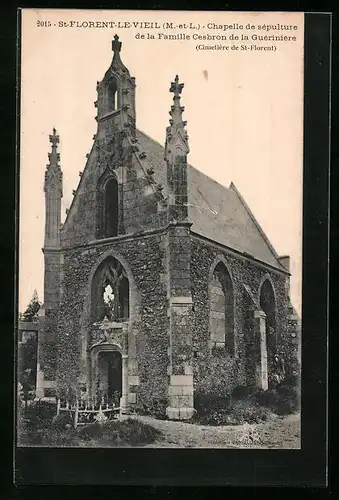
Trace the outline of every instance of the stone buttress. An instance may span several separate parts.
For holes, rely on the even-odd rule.
[[[62,172],[59,163],[60,159],[60,155],[57,151],[57,146],[59,142],[59,138],[54,127],[53,134],[48,137],[52,145],[51,153],[49,153],[49,163],[46,168],[44,185],[45,199],[45,235],[43,252],[44,256],[44,329],[39,332],[38,361],[38,365],[37,369],[38,373],[37,395],[41,397],[45,395],[45,390],[55,389],[56,353],[57,340],[56,335],[59,309],[61,294],[61,277],[63,256],[61,251],[60,244],[61,211],[62,187]]]
[[[169,222],[167,242],[168,299],[169,333],[169,345],[168,349],[169,359],[168,371],[169,381],[169,405],[166,410],[167,416],[171,419],[190,419],[194,413],[193,393],[192,308],[191,282],[190,263],[191,259],[190,242],[190,223],[188,219],[187,200],[187,155],[189,151],[187,134],[185,128],[186,122],[181,119],[184,109],[180,104],[180,96],[184,84],[180,84],[177,75],[169,90],[174,94],[170,115],[170,125],[166,130],[165,159],[167,163],[168,204]]]

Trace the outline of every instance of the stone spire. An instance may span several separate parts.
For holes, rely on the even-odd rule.
[[[187,220],[188,211],[187,210],[187,156],[189,152],[188,137],[185,127],[187,122],[182,119],[184,108],[179,101],[184,84],[179,82],[179,78],[177,74],[175,80],[171,84],[169,91],[173,93],[173,104],[169,113],[171,117],[170,124],[166,129],[165,156],[165,160],[167,163],[167,181],[169,189],[169,216],[170,220],[182,221]]]
[[[45,207],[46,211],[45,222],[45,247],[59,247],[60,239],[61,207],[61,199],[63,195],[62,186],[62,172],[59,163],[60,159],[60,155],[57,151],[57,146],[59,142],[59,137],[56,132],[56,128],[53,128],[53,134],[49,135],[49,139],[52,145],[52,150],[48,155],[49,161],[45,173],[44,192],[45,190]]]

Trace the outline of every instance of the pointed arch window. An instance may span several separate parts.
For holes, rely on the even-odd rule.
[[[112,321],[127,321],[130,313],[129,308],[129,282],[124,269],[120,263],[115,258],[108,258],[99,266],[94,276],[92,286],[92,321],[101,321],[106,317]]]
[[[118,188],[118,184],[117,179],[112,177],[107,181],[105,185],[104,196],[104,214],[105,224],[105,237],[113,237],[117,236],[118,232],[119,205]]]
[[[234,297],[232,280],[226,267],[221,261],[215,268],[212,277],[210,285],[210,340],[212,349],[212,353],[216,353],[220,349],[225,349],[230,355],[234,355]]]
[[[116,82],[113,78],[113,80],[111,80],[107,86],[107,111],[108,113],[114,111],[118,109],[118,91]]]
[[[276,335],[276,310],[275,297],[273,287],[269,279],[266,279],[263,283],[260,290],[260,305],[261,309],[265,312],[266,316],[266,343],[268,356],[272,357],[275,352],[277,340]]]

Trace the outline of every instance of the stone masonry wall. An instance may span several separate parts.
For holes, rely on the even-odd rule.
[[[169,363],[168,367],[169,383],[169,406],[166,411],[168,417],[172,419],[188,419],[192,417],[194,410],[193,402],[192,335],[192,307],[190,261],[190,245],[189,224],[183,222],[170,225],[168,230],[167,249],[167,266],[169,279],[167,288],[169,301],[168,313],[170,320],[168,335],[169,341]]]
[[[285,287],[286,278],[284,274],[276,272],[247,259],[242,258],[230,253],[220,247],[209,243],[197,237],[192,237],[191,246],[191,263],[192,291],[194,314],[193,324],[194,338],[194,382],[196,391],[205,390],[206,379],[217,378],[223,376],[223,384],[225,392],[230,392],[236,385],[246,385],[253,382],[246,375],[247,368],[246,351],[246,330],[248,311],[248,304],[244,290],[243,284],[249,285],[255,297],[259,300],[259,290],[261,282],[268,275],[272,281],[276,296],[276,311],[278,344],[283,351],[287,364],[289,357],[289,344],[287,336],[287,297]],[[230,272],[233,283],[235,302],[235,358],[219,354],[216,359],[212,356],[209,346],[209,320],[210,310],[208,284],[209,274],[212,265],[220,255],[223,258]],[[221,374],[222,370],[228,370],[229,374]],[[212,373],[213,366],[217,371],[216,375]]]
[[[154,186],[150,181],[152,177],[147,175],[148,162],[146,158],[141,160],[136,153],[132,156],[130,163],[126,169],[125,174],[123,188],[123,213],[125,233],[129,234],[146,229],[158,228],[166,226],[168,217],[167,211],[160,194],[158,194]]]
[[[59,311],[60,291],[60,282],[62,263],[62,255],[60,251],[46,249],[44,252],[45,267],[44,278],[44,306],[45,312],[44,325],[44,329],[39,338],[39,361],[41,375],[45,381],[55,381],[56,357],[56,342],[58,315]]]
[[[122,147],[119,155],[113,151],[111,160],[109,164],[112,168],[116,175],[120,186],[119,193],[119,208],[121,220],[119,220],[119,233],[129,234],[148,229],[164,227],[167,223],[167,210],[161,195],[152,182],[152,177],[146,173],[149,166],[147,156],[143,157],[142,152],[134,151],[135,146],[128,141],[113,123],[109,130],[109,138],[115,134],[117,145],[122,139]],[[93,137],[95,141],[89,154],[86,166],[74,195],[74,199],[61,232],[61,246],[69,248],[76,245],[83,245],[99,238],[98,229],[103,223],[98,219],[105,213],[101,206],[105,199],[100,194],[100,180],[107,175],[107,162],[101,161],[100,154],[101,150],[96,148],[97,144],[101,144],[104,132]]]
[[[87,360],[83,356],[83,350],[86,345],[86,336],[90,330],[89,325],[83,324],[85,318],[91,315],[86,309],[91,304],[85,301],[89,293],[89,275],[103,255],[111,251],[120,255],[127,261],[133,276],[136,287],[134,301],[134,315],[128,338],[129,402],[140,407],[148,407],[157,402],[166,405],[167,386],[168,342],[167,292],[164,267],[163,234],[159,233],[148,236],[141,236],[133,238],[126,237],[107,243],[65,251],[64,268],[63,295],[58,333],[58,391],[65,391],[68,386],[76,390],[86,381]]]

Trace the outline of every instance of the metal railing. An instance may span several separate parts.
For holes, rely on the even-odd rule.
[[[121,414],[121,408],[113,403],[104,402],[96,403],[93,401],[88,401],[76,400],[75,405],[66,400],[63,404],[59,398],[57,401],[57,416],[62,412],[68,412],[71,416],[74,428],[76,428],[80,425],[86,425],[98,421],[110,420]]]

